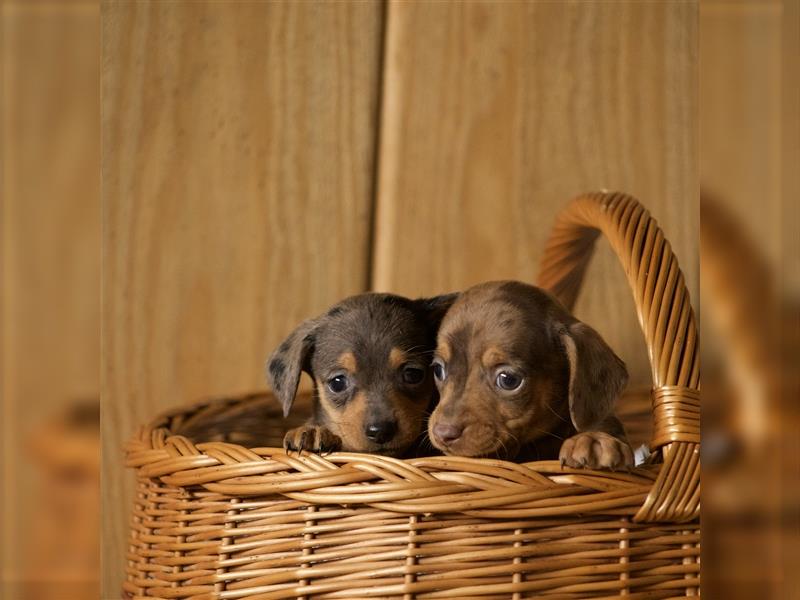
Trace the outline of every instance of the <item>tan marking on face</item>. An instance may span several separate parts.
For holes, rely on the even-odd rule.
[[[327,390],[326,386],[322,380],[317,378],[316,380],[316,388],[320,399],[323,405],[329,405],[329,400],[327,394]]]
[[[508,355],[496,346],[489,346],[482,354],[481,362],[486,367],[490,367],[495,365],[509,362]]]
[[[389,359],[389,364],[392,369],[397,369],[407,361],[408,357],[404,351],[397,347],[393,347],[390,352]]]
[[[407,448],[416,440],[423,428],[426,407],[426,403],[421,403],[403,394],[396,390],[392,390],[389,394],[390,401],[394,409],[394,414],[397,422],[398,430],[394,438],[390,443],[392,446],[396,446],[400,448]]]
[[[368,439],[364,433],[365,425],[369,416],[367,398],[364,392],[359,391],[350,399],[344,407],[336,407],[330,399],[328,391],[322,381],[316,379],[320,403],[320,416],[324,427],[341,439],[341,449],[345,451],[366,452],[379,452],[378,446]],[[422,396],[422,402],[392,389],[389,395],[398,427],[397,435],[380,452],[391,455],[398,456],[414,443],[422,429],[427,403],[428,393]]]
[[[342,408],[335,407],[328,397],[324,387],[320,385],[319,390],[321,414],[324,426],[342,440],[342,450],[349,451],[365,451],[370,443],[366,439],[363,432],[366,407],[366,398],[364,394],[359,392]]]
[[[439,343],[436,352],[437,354],[443,361],[448,362],[450,361],[452,356],[451,349],[448,343],[444,341]]]
[[[328,417],[335,414],[336,409],[333,402],[329,399],[329,392],[326,383],[320,379],[316,379],[316,387],[322,409],[322,415],[325,419],[326,423],[332,431],[337,432],[336,427],[332,422],[338,420],[338,419]]]
[[[346,370],[351,373],[355,373],[357,369],[357,363],[355,355],[351,352],[345,352],[339,356],[337,362],[340,367]]]
[[[338,427],[343,444],[343,448],[352,451],[361,451],[369,445],[364,434],[364,427],[367,407],[366,396],[363,392],[358,392],[353,397],[346,405],[340,416],[337,420],[339,422]]]

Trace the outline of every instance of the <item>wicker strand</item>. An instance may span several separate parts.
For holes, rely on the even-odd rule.
[[[230,510],[226,511],[226,516],[221,543],[223,548],[229,546],[232,542],[232,537],[228,531],[236,527],[236,521],[232,519],[237,513],[236,507],[241,500],[235,498],[230,501]],[[214,591],[219,597],[226,587],[224,578],[225,574],[225,569],[219,565],[216,571],[218,580],[214,584]],[[222,563],[230,556],[221,550],[219,555]]]
[[[314,538],[313,529],[316,524],[314,515],[317,511],[317,506],[311,504],[307,509],[308,516],[306,522],[306,532],[303,536],[304,545],[302,552],[303,557],[310,557],[313,553],[313,549],[310,543]],[[309,579],[301,576],[300,581],[300,586],[306,586],[310,585]],[[311,562],[309,559],[307,562],[303,562],[301,566],[302,569],[307,569],[311,566]],[[298,600],[308,600],[308,596],[303,594],[298,597]]]
[[[622,569],[620,573],[620,581],[627,584],[630,576],[628,569],[629,560],[628,551],[630,544],[629,535],[630,531],[628,527],[621,527],[619,531],[620,533],[620,538],[619,547],[621,551],[620,562]],[[620,590],[620,595],[626,596],[630,595],[630,588],[626,585]],[[627,519],[622,520],[627,521]]]
[[[415,515],[411,515],[408,520],[408,528],[409,526],[408,536],[407,555],[405,563],[406,567],[406,572],[404,576],[404,583],[407,588],[411,587],[416,581],[416,577],[414,571],[417,564],[417,546],[415,538],[417,533],[416,529],[419,518]],[[405,593],[403,597],[406,600],[413,600],[413,595],[409,593]]]
[[[519,565],[522,564],[522,557],[518,554],[513,557],[512,583],[516,588],[522,581],[522,575],[519,569]],[[514,540],[513,548],[518,549],[522,547],[522,541],[519,539]],[[523,529],[515,529],[514,534],[515,538],[519,538],[523,535]],[[519,592],[514,592],[512,596],[512,600],[520,600],[521,596]]]
[[[686,596],[691,596],[691,597],[699,595],[699,588],[696,586],[686,587]],[[686,556],[683,561],[685,565],[689,565],[696,564],[696,558],[690,556]],[[681,533],[686,536],[691,536],[693,532],[690,530],[685,530]],[[688,549],[692,548],[692,543],[687,543],[682,546],[683,549]],[[684,576],[685,579],[692,579],[691,575],[687,573]]]
[[[681,441],[699,443],[700,439],[700,396],[698,390],[673,386],[664,386],[653,391],[654,428],[653,445],[658,447],[671,442]]]

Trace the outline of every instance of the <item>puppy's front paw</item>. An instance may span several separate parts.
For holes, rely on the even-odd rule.
[[[559,457],[561,464],[574,468],[607,469],[627,468],[633,466],[634,458],[630,446],[625,442],[607,433],[597,431],[593,432],[583,432],[567,439],[562,444]]]
[[[336,451],[341,448],[341,439],[324,427],[311,425],[306,425],[288,431],[285,436],[283,442],[284,448],[288,451],[296,451],[300,452],[304,450],[316,453],[327,453]]]

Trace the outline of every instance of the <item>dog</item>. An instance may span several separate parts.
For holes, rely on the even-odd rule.
[[[594,329],[576,319],[554,298],[542,289],[516,281],[501,281],[481,284],[468,289],[455,300],[441,322],[433,365],[433,370],[440,398],[429,420],[428,435],[434,447],[449,455],[527,460],[560,459],[562,466],[614,469],[633,465],[633,455],[621,423],[613,415],[614,402],[626,384],[628,375],[624,364]]]
[[[392,294],[366,293],[346,298],[320,316],[303,322],[280,344],[267,361],[267,378],[276,397],[282,405],[284,416],[289,416],[302,371],[308,372],[314,383],[313,412],[307,423],[286,433],[283,444],[287,450],[326,453],[340,450],[402,456],[424,435],[424,423],[437,394],[430,367],[438,326],[445,311],[455,298],[454,294],[414,300]]]

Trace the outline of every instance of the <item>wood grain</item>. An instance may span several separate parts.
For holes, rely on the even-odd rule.
[[[791,492],[798,466],[795,449],[797,433],[796,390],[789,392],[798,357],[787,355],[797,328],[796,311],[800,277],[796,268],[800,146],[800,103],[798,97],[800,2],[750,0],[735,2],[705,0],[700,7],[700,134],[701,138],[700,171],[704,193],[701,225],[702,305],[705,334],[703,346],[704,384],[703,432],[737,448],[736,460],[724,465],[706,464],[704,498],[705,521],[703,594],[713,598],[790,597],[799,587],[791,539],[779,515],[797,503]],[[742,491],[749,486],[757,495],[757,503]],[[758,527],[742,527],[744,516]]]
[[[375,288],[411,295],[438,293],[458,289],[485,280],[509,278],[535,282],[540,254],[555,214],[570,198],[586,190],[621,189],[640,198],[659,221],[675,249],[693,296],[697,293],[698,194],[696,117],[697,105],[697,6],[695,2],[630,3],[626,2],[563,3],[559,2],[390,2],[388,14],[373,279]],[[576,314],[597,328],[627,362],[634,382],[648,381],[647,355],[623,273],[607,247],[593,260]]]
[[[0,598],[23,598],[35,583],[38,598],[50,598],[55,585],[62,596],[97,590],[83,556],[76,556],[74,540],[53,535],[37,538],[38,524],[55,516],[45,511],[60,499],[43,497],[47,477],[32,450],[32,441],[46,423],[74,402],[99,398],[100,246],[98,78],[99,10],[93,3],[48,3],[2,2],[2,145],[0,149],[3,164],[0,229],[0,338],[3,344],[0,353],[0,452],[2,456],[0,544]],[[86,522],[86,535],[95,535],[99,526],[96,509]],[[47,542],[49,552],[42,552],[42,541]],[[70,554],[67,561],[52,560]]]
[[[700,39],[701,65],[700,91],[702,99],[699,123],[702,146],[699,161],[704,190],[722,200],[758,244],[771,264],[778,265],[783,250],[781,236],[773,234],[781,229],[783,222],[781,201],[781,160],[784,125],[782,121],[782,65],[791,63],[792,54],[782,55],[782,21],[791,22],[782,14],[781,1],[729,3],[718,1],[704,1],[701,6],[700,19],[703,34]],[[754,201],[758,203],[758,218],[753,218]]]
[[[134,428],[167,407],[209,396],[263,388],[263,362],[269,351],[299,322],[345,296],[365,290],[367,284],[383,6],[376,3],[347,2],[325,3],[112,2],[104,5],[102,39],[104,262],[103,354],[104,596],[117,597],[120,587],[133,475],[121,469],[121,446]]]

